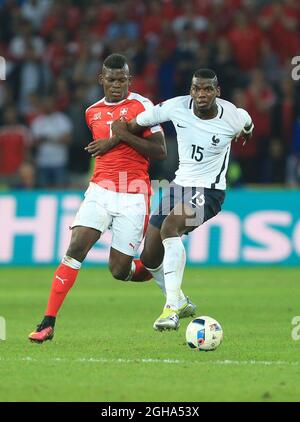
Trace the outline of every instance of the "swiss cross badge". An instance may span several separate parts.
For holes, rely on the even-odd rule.
[[[122,108],[120,111],[120,116],[125,116],[127,114],[128,110],[128,108]]]

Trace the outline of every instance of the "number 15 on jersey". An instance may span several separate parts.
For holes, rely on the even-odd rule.
[[[198,162],[201,162],[203,158],[203,152],[204,148],[196,145],[194,144],[192,144],[192,149],[191,158]]]

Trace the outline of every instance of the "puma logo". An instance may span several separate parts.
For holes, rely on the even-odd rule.
[[[62,284],[64,284],[64,281],[67,281],[67,279],[63,279],[57,275],[56,276],[56,280],[57,278],[60,282],[61,281]]]

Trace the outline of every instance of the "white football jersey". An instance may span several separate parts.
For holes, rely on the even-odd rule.
[[[174,98],[157,105],[150,109],[139,114],[136,118],[137,123],[141,126],[151,126],[168,121],[172,121],[177,133],[179,161],[179,166],[176,172],[175,183],[188,187],[203,187],[222,190],[226,189],[226,175],[230,153],[231,141],[239,135],[245,126],[249,126],[253,123],[250,116],[244,109],[240,109],[230,102],[217,98],[218,113],[216,117],[208,120],[202,119],[195,115],[193,109],[193,98],[189,95]]]

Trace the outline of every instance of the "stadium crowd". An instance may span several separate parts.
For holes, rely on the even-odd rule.
[[[246,184],[277,184],[291,186],[300,186],[300,83],[292,78],[292,58],[300,55],[300,2],[296,0],[263,1],[258,0],[72,0],[0,0],[0,54],[6,61],[6,80],[0,81],[0,184],[2,188],[83,188],[87,186],[91,163],[89,155],[84,148],[92,138],[85,122],[85,108],[101,98],[103,94],[97,78],[104,58],[112,52],[122,53],[130,60],[133,79],[131,90],[150,98],[155,103],[188,92],[191,76],[195,70],[202,67],[214,69],[218,75],[223,98],[233,101],[237,106],[247,109],[255,124],[255,134],[245,149],[233,142],[232,159],[228,174],[229,183],[234,186]],[[166,124],[165,129],[168,147],[168,157],[163,163],[152,163],[151,178],[173,178],[177,163],[174,130]]]

